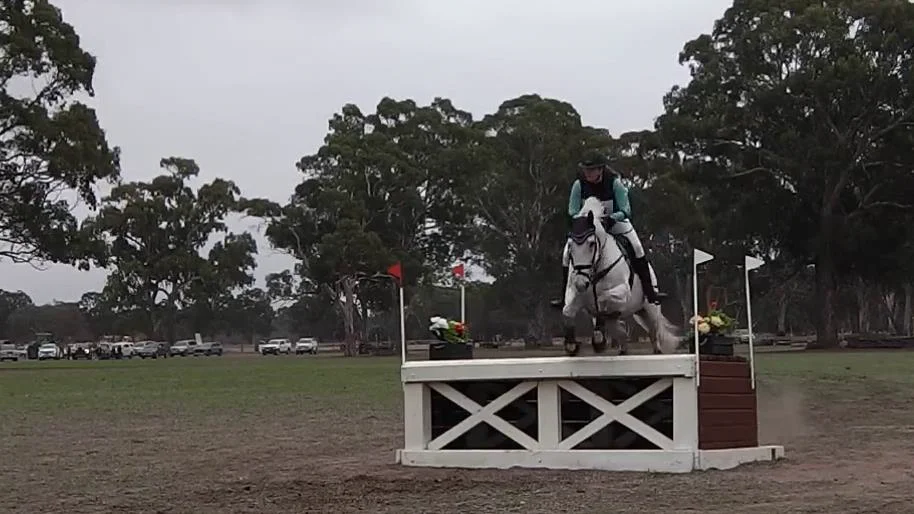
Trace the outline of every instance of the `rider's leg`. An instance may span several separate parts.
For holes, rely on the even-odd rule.
[[[632,265],[640,280],[647,301],[651,303],[658,303],[666,296],[659,293],[656,283],[653,279],[649,263],[647,259],[643,246],[633,226],[627,221],[614,224],[613,231],[616,234],[625,236],[632,247],[634,253]]]
[[[566,239],[566,244],[563,250],[562,263],[561,295],[550,301],[551,306],[560,309],[564,307],[566,288],[570,263],[570,250],[569,246],[570,242]]]

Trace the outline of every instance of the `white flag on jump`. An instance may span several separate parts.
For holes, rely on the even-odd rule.
[[[694,265],[702,264],[702,263],[710,261],[714,259],[714,256],[708,253],[698,249],[693,249],[693,261]]]
[[[745,270],[750,271],[756,269],[764,265],[764,261],[755,257],[750,256],[746,255],[745,258]]]

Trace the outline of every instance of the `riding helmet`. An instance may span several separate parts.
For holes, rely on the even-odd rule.
[[[595,150],[591,150],[584,154],[578,164],[580,168],[607,167],[609,164],[608,158],[602,152]]]

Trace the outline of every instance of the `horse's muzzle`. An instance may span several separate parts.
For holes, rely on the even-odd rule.
[[[581,273],[575,273],[573,277],[572,282],[574,287],[578,292],[582,292],[586,290],[590,287],[590,279],[585,275]]]

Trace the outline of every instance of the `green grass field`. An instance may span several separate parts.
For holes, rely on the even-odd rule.
[[[180,358],[148,360],[102,361],[58,361],[7,363],[0,365],[0,411],[49,415],[68,411],[123,412],[146,411],[178,406],[185,410],[206,412],[251,410],[266,405],[273,407],[307,401],[325,406],[343,403],[350,405],[372,405],[377,408],[394,407],[399,404],[399,358],[368,358],[352,359],[336,358],[230,357],[226,358]]]
[[[761,354],[756,358],[758,376],[774,378],[785,378],[807,383],[824,385],[835,382],[852,383],[863,381],[876,381],[882,383],[896,383],[900,385],[914,385],[914,351],[887,351],[856,352],[798,352]]]
[[[341,404],[360,406],[372,405],[374,409],[396,408],[400,403],[398,357],[345,359],[341,357],[309,358],[176,358],[164,360],[96,361],[66,361],[7,363],[0,365],[0,411],[43,414],[76,410],[129,412],[153,410],[173,406],[204,412],[223,411],[243,411],[267,404],[273,407],[301,403],[303,399],[327,407]],[[856,389],[860,385],[909,387],[914,384],[914,352],[883,351],[879,352],[779,353],[762,354],[757,357],[757,373],[762,380],[795,382],[816,389],[842,384]]]

